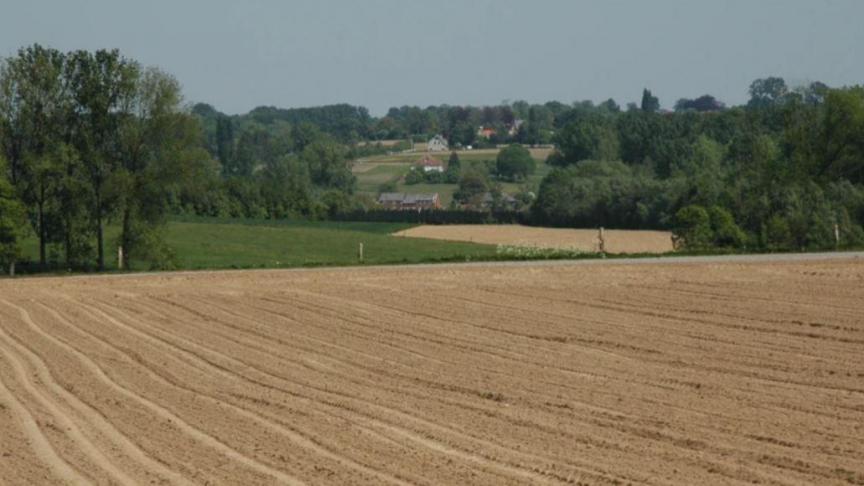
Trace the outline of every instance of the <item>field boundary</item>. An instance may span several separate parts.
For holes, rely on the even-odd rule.
[[[527,260],[456,262],[368,265],[346,265],[282,268],[251,268],[132,272],[101,273],[64,275],[48,274],[31,274],[21,275],[14,278],[2,277],[0,282],[30,279],[129,278],[152,276],[172,277],[245,272],[277,273],[282,272],[317,272],[379,270],[392,269],[435,269],[458,268],[576,266],[601,265],[718,264],[760,263],[853,260],[864,259],[864,251],[840,251],[834,252],[779,253],[717,255],[654,255],[602,258],[598,257],[573,259]]]

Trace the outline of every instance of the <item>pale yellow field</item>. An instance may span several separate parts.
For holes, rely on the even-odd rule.
[[[589,252],[599,251],[599,230],[593,229],[543,228],[514,225],[425,225],[398,232],[397,236],[473,242],[477,243],[544,248],[571,249]],[[674,250],[670,233],[662,231],[605,230],[605,252],[626,254],[641,253],[666,253]]]

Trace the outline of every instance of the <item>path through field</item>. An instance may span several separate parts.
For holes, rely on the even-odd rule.
[[[488,244],[527,247],[568,249],[586,252],[600,252],[599,229],[550,228],[515,225],[422,225],[398,232],[396,236],[470,242]],[[673,251],[672,233],[664,231],[624,230],[604,230],[605,252],[617,254],[629,254],[644,253],[659,254]]]
[[[0,281],[0,484],[505,484],[864,484],[864,260],[776,262],[706,262],[641,265],[533,265],[268,271]]]

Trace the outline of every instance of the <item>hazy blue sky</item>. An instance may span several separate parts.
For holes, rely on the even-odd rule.
[[[12,55],[18,47],[36,42],[61,49],[114,47],[145,64],[159,66],[178,77],[189,101],[204,101],[233,114],[261,105],[291,107],[343,102],[365,105],[380,116],[391,106],[406,104],[493,104],[509,99],[572,101],[613,97],[621,104],[640,99],[642,87],[650,87],[668,108],[676,99],[710,93],[731,104],[745,101],[748,84],[757,77],[780,75],[793,85],[819,79],[833,86],[864,83],[864,0],[341,0],[8,0],[0,13],[0,56]]]

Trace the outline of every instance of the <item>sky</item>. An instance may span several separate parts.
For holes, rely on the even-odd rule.
[[[114,48],[145,65],[161,67],[181,81],[187,102],[206,102],[229,114],[244,113],[257,106],[302,107],[345,102],[368,107],[373,115],[384,115],[389,107],[405,105],[486,105],[517,100],[535,102],[615,99],[620,105],[640,100],[643,87],[651,89],[665,107],[672,107],[678,98],[711,94],[730,105],[746,102],[748,85],[756,78],[778,75],[794,86],[818,80],[833,86],[864,84],[864,0],[276,0],[6,0],[0,15],[0,56],[12,56],[20,47],[36,43],[62,50]]]

